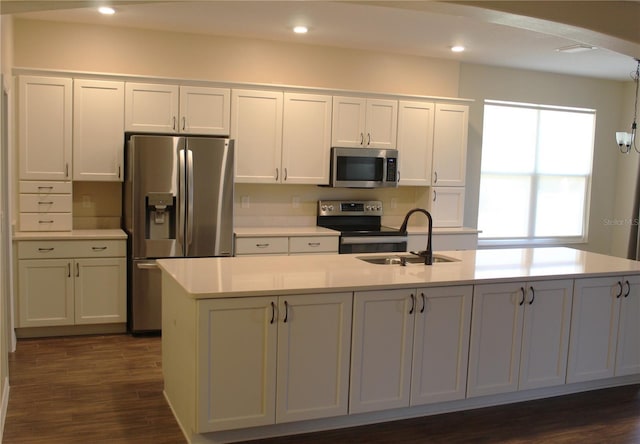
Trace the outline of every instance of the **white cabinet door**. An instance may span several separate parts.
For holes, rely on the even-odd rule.
[[[341,415],[346,415],[348,410],[348,398],[351,330],[352,293],[339,293],[337,294],[299,295],[288,297],[279,296],[278,313],[277,392],[276,422],[280,423]]]
[[[127,131],[169,133],[178,131],[179,89],[178,85],[147,84],[127,82],[125,86],[125,127]]]
[[[451,104],[436,104],[435,112],[433,154],[433,175],[432,184],[436,186],[465,186],[468,121],[468,106]]]
[[[395,149],[397,138],[398,102],[395,100],[371,99],[367,99],[365,123],[366,121],[365,147],[370,148]]]
[[[53,259],[37,260],[18,260],[19,286],[19,299],[18,304],[19,320],[18,327],[35,327],[69,325],[74,325],[74,300],[72,272],[72,260],[66,259]]]
[[[621,298],[619,327],[618,331],[616,365],[615,376],[620,376],[640,373],[640,276],[626,277],[625,284],[626,287]]]
[[[18,131],[19,161],[19,178],[29,180],[71,180],[72,170],[72,79],[28,76],[19,76]]]
[[[277,341],[276,298],[256,297],[252,298],[212,299],[198,301],[198,328],[199,334],[196,345],[198,358],[196,387],[200,388],[196,395],[196,433],[235,429],[271,424],[275,423],[276,391],[276,353]]]
[[[179,129],[180,133],[188,134],[211,135],[229,135],[230,131],[230,90],[222,88],[196,87],[189,86],[180,86],[180,99],[179,104],[180,110]]]
[[[232,109],[231,138],[235,140],[235,154],[236,162],[235,181],[239,183],[279,183],[283,174],[281,170],[283,92],[248,90],[232,90]]]
[[[415,330],[413,348],[413,357],[411,391],[411,405],[448,401],[465,398],[466,393],[467,371],[473,286],[456,286],[449,287],[418,289],[417,296]]]
[[[433,227],[460,227],[463,225],[464,213],[464,207],[465,187],[432,187],[432,193],[431,212],[433,219]]]
[[[525,310],[523,329],[522,347],[518,388],[521,390],[565,384],[566,368],[571,317],[573,280],[556,280],[550,281],[527,283],[525,289],[527,293],[524,305]]]
[[[332,128],[332,140],[331,145],[335,147],[363,147],[365,142],[366,99],[362,98],[334,96],[333,101]]]
[[[409,406],[410,388],[414,315],[416,307],[416,297],[414,291],[402,290],[356,292],[354,296],[354,308],[352,340],[351,373],[349,414]]]
[[[567,383],[586,381],[614,376],[617,339],[620,309],[620,300],[623,290],[623,285],[621,279],[604,277],[606,278],[592,278],[576,279],[574,286],[574,296],[572,315],[567,376]]]
[[[75,270],[74,288],[75,300],[75,324],[121,323],[126,321],[126,258],[89,258],[87,259],[76,259],[74,264]]]
[[[429,102],[400,101],[398,105],[398,117],[397,148],[399,152],[399,164],[400,180],[399,185],[422,186],[429,186],[431,182],[434,117],[434,104]]]
[[[300,184],[329,184],[329,166],[331,142],[331,120],[332,96],[288,93],[284,93],[282,156],[282,182]]]
[[[73,179],[84,181],[122,181],[123,173],[124,97],[124,82],[119,82],[77,79],[74,81],[73,118]]]
[[[524,299],[524,288],[520,283],[478,284],[474,289],[468,376],[467,396],[471,397],[516,391],[518,387],[518,371],[520,358],[523,320],[524,310],[520,309]]]

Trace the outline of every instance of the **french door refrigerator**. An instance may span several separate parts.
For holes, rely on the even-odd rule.
[[[234,155],[233,140],[213,137],[127,134],[125,144],[126,165],[123,192],[123,224],[128,236],[128,330],[134,334],[161,331],[161,273],[155,261],[159,258],[233,256],[233,187]]]

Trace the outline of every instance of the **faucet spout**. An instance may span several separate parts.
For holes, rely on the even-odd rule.
[[[414,208],[407,213],[403,221],[399,230],[400,232],[405,233],[407,232],[407,227],[410,216],[414,213],[419,212],[427,216],[428,220],[428,234],[426,250],[418,253],[425,258],[425,265],[432,265],[433,261],[432,240],[432,228],[433,224],[432,217],[430,213],[424,209],[420,208]]]

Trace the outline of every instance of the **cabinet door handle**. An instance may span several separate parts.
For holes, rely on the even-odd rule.
[[[278,181],[279,177],[279,168],[276,168],[276,175],[275,180]]]
[[[522,298],[518,305],[521,306],[524,304],[525,300],[525,291],[524,287],[521,287],[520,289],[522,296]]]
[[[286,323],[287,323],[288,319],[288,303],[285,299],[284,304],[285,310],[283,322]]]
[[[433,190],[433,202],[436,202],[437,198],[437,191],[435,190]]]
[[[186,118],[184,115],[182,118],[182,130],[185,130],[186,128]]]
[[[122,166],[118,165],[118,178],[121,178],[121,167]]]
[[[69,164],[67,163],[65,163],[65,177],[69,178]]]
[[[95,247],[96,246],[92,247],[92,250],[95,251],[103,251],[107,250],[108,247],[107,246]]]
[[[422,305],[420,312],[420,313],[424,313],[426,306],[426,299],[424,293],[421,293]]]
[[[434,184],[437,183],[438,179],[438,175],[437,171],[434,171]]]
[[[409,314],[413,314],[415,307],[415,296],[413,293],[410,295],[411,299],[411,307],[409,313]]]
[[[272,310],[270,324],[273,324],[275,320],[275,304],[272,300],[271,302],[271,308]]]
[[[67,264],[68,271],[67,276],[67,277],[71,277],[71,265],[69,261]]]
[[[79,265],[76,261],[76,277],[79,277]]]
[[[50,247],[48,248],[38,248],[38,251],[41,252],[45,253],[54,251],[54,247]]]
[[[172,122],[172,127],[175,132],[176,128],[176,118],[177,117],[173,116],[172,120],[173,124]]]
[[[617,295],[616,294],[616,298],[620,298],[622,296],[623,290],[623,286],[621,281],[618,281],[617,284],[619,288],[619,291]]]
[[[288,170],[285,166],[284,171],[284,176],[283,180],[286,181],[288,177]]]
[[[533,287],[534,286],[530,286],[531,296],[531,300],[529,301],[529,305],[532,305],[535,299],[535,291]]]
[[[360,140],[360,145],[364,145],[364,133],[361,132],[360,134],[361,142]]]
[[[625,298],[627,298],[629,295],[631,290],[629,281],[627,280],[626,279],[625,283],[627,287],[627,290],[623,296]]]
[[[368,137],[367,145],[368,147],[371,143],[371,135],[369,132],[367,135]]]

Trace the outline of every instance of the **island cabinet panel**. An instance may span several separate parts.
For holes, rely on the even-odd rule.
[[[277,392],[276,422],[279,423],[341,415],[346,415],[348,411],[349,366],[350,350],[352,302],[352,293],[329,294],[283,297],[279,297],[278,312]]]
[[[551,281],[491,284],[476,285],[474,292],[467,396],[472,397],[564,384],[565,380],[572,297],[572,280],[555,280]]]
[[[640,373],[640,328],[638,324],[640,313],[640,280],[637,276],[621,277],[589,278],[576,280],[574,289],[575,299],[573,308],[567,382],[578,382]]]
[[[410,398],[410,387],[415,305],[416,299],[415,290],[399,290],[367,291],[354,293],[354,308],[352,342],[351,373],[349,413],[359,413],[408,406]]]
[[[414,333],[411,396],[411,406],[416,405],[462,399],[466,396],[467,371],[473,286],[455,286],[449,287],[419,289],[416,294],[417,298],[415,329]]]
[[[236,429],[347,414],[348,396],[352,293],[334,293],[330,294],[202,300],[198,305],[198,381],[196,429],[198,433]]]
[[[198,305],[198,355],[197,376],[198,380],[196,429],[198,433],[242,428],[275,423],[276,367],[277,328],[275,316],[277,298],[255,297],[256,298],[216,299],[200,301]]]

